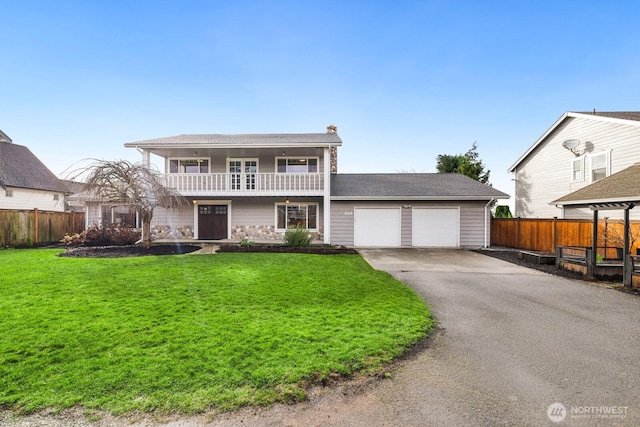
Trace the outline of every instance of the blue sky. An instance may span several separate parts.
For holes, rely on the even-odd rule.
[[[122,145],[127,142],[186,133],[271,133],[324,132],[328,123],[336,124],[344,143],[339,152],[339,172],[435,172],[437,154],[464,154],[475,140],[495,188],[513,195],[513,184],[506,170],[564,111],[635,111],[640,110],[640,2],[634,1],[340,1],[22,1],[0,0],[3,21],[0,27],[0,128],[18,144],[26,145],[57,175],[84,158],[141,160],[139,153]]]

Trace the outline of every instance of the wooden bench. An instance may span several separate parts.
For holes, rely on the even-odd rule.
[[[555,263],[556,259],[555,255],[551,254],[534,252],[530,251],[525,251],[521,250],[518,254],[518,258],[531,263],[540,265],[547,264],[551,265]]]

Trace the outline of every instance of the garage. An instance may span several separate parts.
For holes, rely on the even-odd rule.
[[[425,247],[459,247],[460,211],[458,207],[426,208],[422,208],[414,207],[412,211],[412,246]]]
[[[367,208],[354,208],[354,242],[355,246],[364,247],[397,247],[401,246],[401,209],[396,207],[380,208]]]

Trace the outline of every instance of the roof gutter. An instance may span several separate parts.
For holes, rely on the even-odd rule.
[[[510,195],[498,196],[458,196],[454,195],[450,196],[401,196],[403,195],[395,196],[365,196],[354,195],[350,196],[331,196],[331,200],[341,201],[339,200],[356,201],[406,201],[410,200],[415,201],[481,201],[490,200],[490,202],[495,201],[498,199],[509,199]]]

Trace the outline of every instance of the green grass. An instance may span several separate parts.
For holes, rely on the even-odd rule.
[[[245,405],[259,405],[305,399],[303,384],[324,379],[329,373],[349,374],[376,370],[426,335],[431,328],[431,315],[416,293],[384,272],[375,271],[358,255],[323,256],[300,254],[220,254],[212,256],[182,255],[112,259],[57,258],[58,250],[32,250],[0,250],[0,406],[27,413],[45,408],[61,409],[77,405],[121,414],[136,410],[159,413],[195,413],[213,408],[226,411]]]

